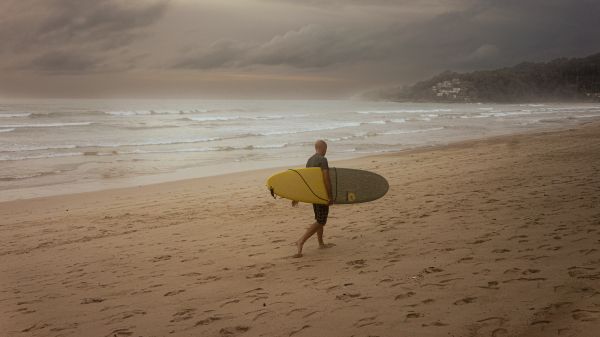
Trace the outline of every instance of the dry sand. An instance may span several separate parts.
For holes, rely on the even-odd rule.
[[[264,179],[276,169],[132,188],[0,203],[0,336],[474,336],[600,336],[600,124],[591,123],[576,129],[503,137],[335,163],[331,164],[372,170],[388,177],[391,187],[387,197],[368,204],[334,206],[324,234],[334,248],[318,250],[316,237],[307,242],[303,259],[292,259],[293,243],[313,219],[310,205],[291,208],[287,200],[273,200],[264,187]]]

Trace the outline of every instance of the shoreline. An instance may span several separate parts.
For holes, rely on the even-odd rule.
[[[247,168],[235,169],[230,172],[222,173],[215,173],[217,166],[213,167],[210,173],[192,176],[183,172],[191,171],[197,169],[184,169],[173,172],[161,174],[151,174],[125,178],[117,178],[107,182],[97,181],[89,183],[82,183],[51,185],[46,185],[0,191],[0,204],[11,202],[57,197],[75,194],[84,194],[143,187],[145,186],[158,185],[218,177],[245,174],[251,174],[256,171],[270,172],[274,173],[278,170],[282,170],[294,166],[303,166],[303,163],[286,166],[266,163],[267,166],[261,166],[266,162],[257,162],[259,168]],[[591,123],[600,123],[599,118],[588,121],[581,121],[574,125],[554,125],[541,129],[498,135],[489,135],[479,138],[454,141],[442,144],[436,144],[422,145],[395,151],[360,155],[331,161],[342,164],[359,160],[366,160],[371,157],[392,156],[408,153],[434,150],[454,146],[465,146],[471,143],[482,142],[522,135],[527,135],[551,132],[557,132],[570,129],[583,127]],[[22,193],[29,190],[26,197],[9,198],[1,196],[13,191],[18,191]],[[76,192],[70,192],[73,188]]]
[[[7,337],[60,336],[290,336],[410,335],[419,337],[446,336],[565,336],[594,337],[600,326],[598,295],[600,224],[600,123],[590,123],[574,128],[467,141],[439,147],[353,159],[343,164],[381,173],[391,185],[387,195],[371,203],[332,206],[324,240],[336,246],[320,250],[314,237],[307,242],[301,259],[290,258],[295,252],[294,243],[314,217],[310,205],[302,204],[294,209],[287,200],[273,200],[263,184],[270,169],[135,187],[0,203],[0,282],[1,333]]]

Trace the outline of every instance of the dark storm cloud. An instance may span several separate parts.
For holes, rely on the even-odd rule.
[[[265,2],[276,3],[284,3],[299,6],[306,6],[326,8],[331,8],[352,7],[352,6],[359,7],[410,7],[416,4],[419,6],[431,6],[438,5],[444,1],[436,0],[423,0],[419,1],[409,0],[261,0]],[[452,2],[457,3],[464,2],[461,0],[453,0],[445,2]]]
[[[143,29],[161,17],[167,8],[167,1],[127,1],[105,0],[9,0],[0,6],[0,56],[4,55],[4,60],[10,61],[11,56],[18,59],[18,64],[11,64],[19,69],[27,68],[29,63],[22,58],[28,58],[32,69],[59,72],[92,70],[98,66],[103,57],[99,56],[128,44],[136,37],[143,33]]]
[[[478,1],[466,10],[445,13],[430,21],[413,25],[403,35],[401,31],[395,32],[402,37],[399,41],[406,51],[405,56],[410,59],[432,64],[437,61],[449,67],[472,68],[511,64],[525,60],[549,59],[554,57],[582,55],[598,51],[600,44],[596,36],[600,28],[600,23],[597,19],[600,14],[600,2],[583,0],[541,0],[519,1],[512,0],[496,1]]]
[[[382,62],[382,66],[403,68],[407,65],[432,69],[454,68],[458,70],[507,65],[525,60],[536,60],[562,56],[575,56],[597,51],[600,47],[596,33],[600,30],[600,2],[583,0],[537,0],[523,1],[509,0],[497,1],[489,0],[474,2],[464,1],[460,7],[453,1],[444,13],[420,22],[404,24],[401,18],[391,20],[373,16],[371,25],[358,27],[349,22],[345,25],[312,24],[274,36],[271,40],[261,43],[252,43],[236,41],[217,43],[187,55],[178,63],[176,67],[207,69],[245,67],[255,65],[281,65],[297,68],[324,68],[345,63]],[[392,5],[393,1],[377,1],[384,5]],[[354,4],[367,4],[363,1],[353,1]],[[313,0],[300,3],[314,4]]]
[[[600,40],[596,37],[600,29],[600,0],[226,0],[0,0],[0,79],[0,91],[17,91],[7,78],[20,81],[19,92],[35,86],[40,93],[62,91],[70,95],[83,83],[88,84],[88,93],[95,88],[115,89],[119,84],[127,88],[164,88],[174,91],[188,90],[195,93],[198,86],[218,94],[233,96],[261,84],[264,91],[276,98],[284,82],[289,84],[286,90],[309,92],[311,87],[321,97],[327,94],[354,93],[375,87],[412,83],[444,70],[465,71],[509,66],[524,61],[541,61],[559,57],[575,57],[600,52]],[[118,76],[120,81],[109,81],[109,76]],[[223,84],[228,90],[218,89],[218,83]]]
[[[68,72],[66,73],[73,72],[88,71],[93,69],[96,67],[100,60],[96,59],[89,55],[70,52],[52,51],[53,52],[48,52],[35,58],[28,63],[28,69],[37,70],[47,72]]]
[[[284,65],[299,68],[324,67],[340,63],[356,61],[376,54],[371,41],[348,33],[340,29],[333,29],[313,24],[276,36],[265,43],[259,44],[254,44],[238,41],[227,40],[218,41],[205,48],[199,48],[175,65],[180,68],[195,68],[204,69],[226,67],[238,67],[256,65]]]
[[[191,51],[192,56],[187,56],[176,64],[175,67],[180,68],[185,68],[208,69],[229,66],[234,66],[238,59],[247,53],[252,47],[241,42],[230,40],[218,40],[206,47],[207,48],[202,48],[201,51]]]

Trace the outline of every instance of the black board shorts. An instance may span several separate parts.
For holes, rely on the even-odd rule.
[[[315,204],[313,204],[313,208],[316,222],[321,225],[325,225],[327,221],[329,209],[329,205]]]

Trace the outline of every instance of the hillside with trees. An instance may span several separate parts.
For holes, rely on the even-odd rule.
[[[443,102],[485,102],[508,103],[542,101],[600,101],[600,53],[583,58],[560,58],[547,62],[537,63],[525,62],[512,67],[490,70],[461,73],[446,71],[427,80],[405,87],[368,93],[367,97],[400,101]]]

